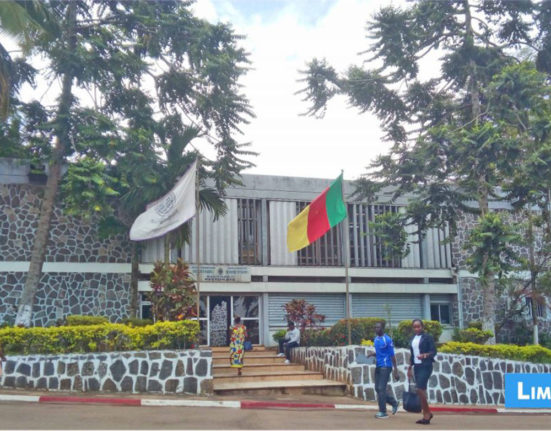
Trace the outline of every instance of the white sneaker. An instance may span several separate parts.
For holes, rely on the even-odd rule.
[[[291,362],[289,360],[285,360],[284,364],[285,363],[286,364],[290,364]]]
[[[284,353],[280,353],[275,356],[277,357],[283,357],[286,355]]]

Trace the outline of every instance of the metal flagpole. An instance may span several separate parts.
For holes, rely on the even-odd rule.
[[[200,325],[200,236],[200,212],[199,189],[199,176],[200,160],[198,155],[197,159],[196,174],[196,194],[195,198],[196,210],[196,251],[196,266],[197,270],[196,275],[196,285],[197,297],[196,304],[197,320]]]
[[[348,345],[351,345],[351,313],[350,306],[349,283],[349,258],[350,250],[348,209],[347,206],[344,193],[344,176],[341,183],[342,198],[346,209],[346,215],[344,223],[344,232],[343,236],[344,250],[345,276],[346,296],[346,311],[347,329]],[[341,170],[341,175],[343,175],[344,170]]]

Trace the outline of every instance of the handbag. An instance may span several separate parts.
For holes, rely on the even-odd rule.
[[[245,341],[244,344],[244,349],[245,351],[249,351],[253,350],[252,342],[250,341]]]
[[[403,392],[403,407],[406,411],[414,413],[418,413],[422,411],[421,404],[419,397],[415,390],[415,385],[408,381],[408,390]]]

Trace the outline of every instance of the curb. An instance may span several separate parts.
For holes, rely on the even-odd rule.
[[[27,395],[0,395],[0,402],[58,403],[83,404],[98,404],[141,407],[139,406],[158,407],[207,407],[253,409],[313,409],[336,410],[366,410],[375,411],[379,409],[376,405],[360,404],[305,403],[289,402],[255,401],[244,400],[240,401],[185,400],[173,399],[142,399],[107,397],[52,396],[48,395],[37,396]],[[435,406],[430,409],[436,412],[459,413],[475,413],[488,415],[513,413],[520,414],[551,414],[551,409],[516,409],[451,406],[447,407]]]

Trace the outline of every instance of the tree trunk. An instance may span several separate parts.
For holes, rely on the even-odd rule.
[[[530,292],[531,290],[530,304],[533,327],[533,344],[539,344],[538,322],[537,309],[537,303],[534,297],[537,291],[537,269],[535,263],[534,238],[533,229],[533,223],[531,210],[529,207],[526,211],[528,222],[529,258],[530,272]]]
[[[139,273],[139,247],[136,242],[132,242],[131,270],[130,296],[129,317],[139,317],[139,293],[138,289]]]
[[[494,333],[494,337],[490,338],[487,343],[490,344],[495,344],[495,316],[497,299],[496,297],[495,274],[491,271],[487,271],[480,280],[483,296],[483,303],[482,322],[483,330],[488,330]],[[471,106],[472,124],[478,126],[480,115],[480,94],[477,77],[477,66],[472,58],[469,62],[470,73],[468,87],[471,100]],[[489,185],[485,173],[481,173],[479,178],[478,197],[479,208],[483,217],[489,210]],[[470,8],[469,0],[464,0],[465,18],[465,44],[474,47],[474,33],[472,25],[472,16]],[[487,254],[483,256],[484,265],[487,261],[489,256]]]
[[[31,261],[19,303],[17,315],[15,321],[15,325],[29,327],[32,321],[32,312],[35,296],[39,286],[49,235],[51,219],[53,213],[61,175],[62,164],[64,159],[66,146],[69,139],[69,127],[68,120],[73,99],[71,90],[74,72],[70,66],[63,74],[61,95],[56,120],[58,130],[49,173],[41,206],[38,224],[31,253]],[[74,52],[76,45],[74,34],[76,15],[76,2],[68,2],[66,18],[67,18],[66,45],[69,52]]]

